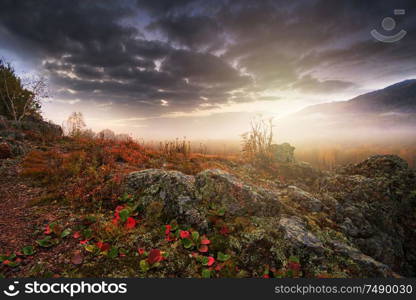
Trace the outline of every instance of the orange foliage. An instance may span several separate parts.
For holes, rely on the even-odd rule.
[[[105,202],[110,202],[118,197],[119,187],[124,173],[116,163],[125,163],[127,169],[137,168],[148,160],[148,152],[140,145],[132,141],[111,141],[99,139],[83,138],[81,139],[75,139],[61,149],[56,148],[46,151],[32,151],[26,157],[23,163],[22,175],[34,178],[48,185],[50,191],[73,204],[78,205],[88,206],[88,204],[101,206]]]

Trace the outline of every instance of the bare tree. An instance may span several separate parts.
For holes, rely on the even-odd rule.
[[[83,115],[81,112],[73,112],[68,118],[65,125],[63,126],[65,129],[67,135],[74,137],[79,137],[82,133],[86,126]]]

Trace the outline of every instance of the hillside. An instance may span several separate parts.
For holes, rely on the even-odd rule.
[[[191,153],[168,153],[144,147],[132,141],[117,141],[100,139],[63,137],[58,130],[50,130],[48,136],[40,134],[40,128],[52,128],[46,124],[26,123],[23,129],[4,120],[0,129],[2,156],[0,162],[0,239],[1,257],[0,275],[7,277],[264,277],[394,277],[416,275],[416,238],[415,233],[416,175],[400,157],[388,155],[371,157],[357,165],[349,165],[332,172],[321,172],[304,163],[296,162],[291,158],[284,162],[276,158],[260,165],[237,159]]]
[[[321,104],[308,107],[300,111],[298,114],[303,115],[318,113],[331,115],[350,114],[391,114],[395,113],[402,114],[416,113],[416,79],[412,79],[397,83],[380,90],[378,90],[362,95],[356,97],[351,100]]]

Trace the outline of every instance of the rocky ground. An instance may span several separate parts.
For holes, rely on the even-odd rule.
[[[217,161],[219,168],[208,168],[194,174],[164,168],[161,163],[158,168],[140,167],[138,171],[127,172],[120,183],[120,195],[112,207],[101,206],[92,210],[72,206],[65,202],[54,201],[43,203],[35,201],[45,187],[20,175],[22,157],[0,159],[0,217],[1,275],[8,277],[30,276],[113,277],[384,277],[416,276],[416,174],[400,157],[389,155],[373,156],[358,164],[346,166],[333,172],[323,172],[314,169],[307,164],[291,161],[280,163],[277,176],[263,176],[258,167],[233,161]]]

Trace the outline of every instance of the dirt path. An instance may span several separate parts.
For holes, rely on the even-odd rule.
[[[29,245],[36,246],[36,241],[43,232],[46,225],[56,220],[57,218],[62,217],[62,210],[56,206],[52,205],[40,206],[32,206],[30,202],[42,193],[42,188],[32,187],[27,180],[19,175],[20,164],[18,160],[4,160],[0,162],[0,255],[20,254],[22,248]],[[44,249],[37,247],[37,252],[32,256],[18,256],[19,267],[12,268],[0,263],[0,275],[8,277],[44,276],[46,270],[54,276],[58,276],[62,272],[61,268],[63,256],[61,254],[67,253],[69,247],[73,247],[72,242],[62,243],[52,249]],[[38,265],[41,261],[42,266]]]
[[[2,167],[0,171],[0,253],[13,252],[17,251],[26,245],[33,243],[33,235],[37,227],[43,220],[36,212],[36,210],[28,206],[28,203],[40,194],[41,189],[28,186],[24,179],[19,176],[19,162],[15,160],[2,161]]]

